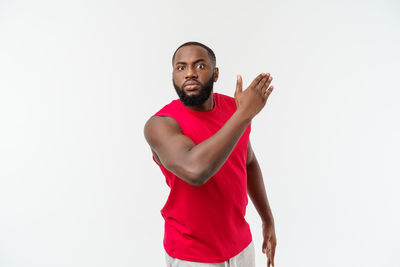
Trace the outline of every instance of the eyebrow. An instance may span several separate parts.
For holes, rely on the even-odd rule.
[[[199,59],[193,62],[195,63],[192,64],[195,64],[201,61],[207,61],[204,59]],[[176,63],[176,65],[181,64],[187,65],[186,64],[188,63],[181,61],[180,61]]]

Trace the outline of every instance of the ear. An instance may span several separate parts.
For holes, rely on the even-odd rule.
[[[218,79],[219,75],[219,70],[216,66],[214,69],[214,81],[215,83]]]

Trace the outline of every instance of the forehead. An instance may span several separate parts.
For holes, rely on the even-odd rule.
[[[208,53],[206,49],[200,46],[194,45],[187,45],[189,46],[184,46],[178,49],[178,50],[175,55],[174,62],[175,65],[178,62],[183,62],[190,63],[195,61],[199,59],[203,59],[209,62],[210,62],[210,59]]]

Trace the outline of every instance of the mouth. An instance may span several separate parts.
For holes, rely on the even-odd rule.
[[[183,87],[188,91],[193,91],[198,89],[199,87],[200,89],[200,83],[198,81],[194,80],[189,80],[185,82]]]
[[[188,84],[183,87],[188,91],[194,91],[200,88],[201,87],[197,84]]]

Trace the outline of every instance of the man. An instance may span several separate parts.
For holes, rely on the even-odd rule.
[[[161,109],[146,122],[144,129],[144,135],[151,148],[154,160],[162,171],[171,190],[167,201],[161,212],[165,220],[164,244],[167,266],[172,267],[230,266],[247,267],[255,267],[254,246],[249,226],[244,218],[249,195],[262,220],[263,237],[262,252],[268,254],[267,266],[274,265],[276,241],[273,216],[267,199],[261,171],[249,140],[251,121],[263,108],[273,88],[270,84],[272,80],[270,73],[262,73],[256,77],[246,90],[242,91],[242,77],[238,75],[234,98],[213,92],[213,83],[217,81],[219,73],[214,52],[206,46],[197,42],[189,42],[179,46],[172,57],[173,71],[173,84],[179,97]]]

